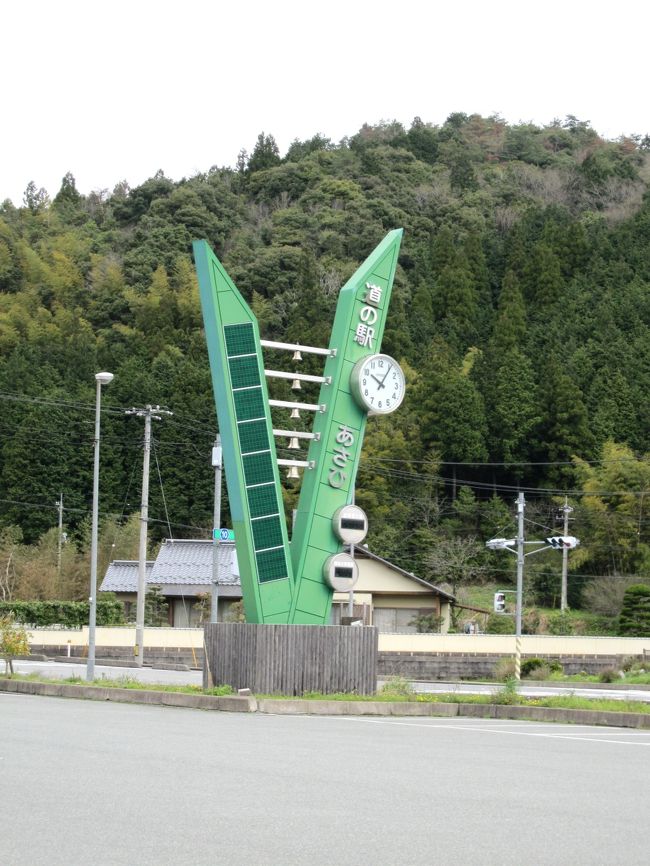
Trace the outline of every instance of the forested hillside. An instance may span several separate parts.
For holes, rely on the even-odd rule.
[[[32,182],[19,209],[7,201],[0,209],[0,597],[86,595],[83,562],[91,503],[95,372],[109,369],[115,380],[103,390],[101,496],[103,558],[135,555],[133,525],[125,519],[139,509],[143,422],[123,410],[158,403],[175,413],[155,424],[151,480],[151,538],[204,536],[212,524],[213,474],[209,459],[217,427],[191,251],[191,239],[206,237],[255,311],[265,338],[326,345],[338,290],[390,228],[405,228],[384,349],[402,362],[410,384],[403,409],[388,418],[369,421],[356,499],[370,514],[370,548],[428,579],[452,583],[511,574],[510,557],[484,553],[484,539],[511,531],[516,489],[526,490],[530,538],[559,532],[555,514],[566,493],[573,507],[571,531],[584,542],[572,556],[571,603],[597,606],[603,595],[650,569],[650,526],[645,515],[650,484],[650,138],[608,142],[574,116],[543,128],[455,113],[440,127],[415,119],[408,130],[395,122],[366,127],[337,145],[321,137],[294,142],[282,158],[272,136],[261,133],[250,155],[242,150],[235,170],[217,167],[177,183],[160,172],[140,186],[81,195],[69,173],[52,199]],[[531,571],[528,599],[550,604],[558,601],[559,555],[548,553]],[[61,569],[56,570],[57,501],[62,493],[67,537]],[[289,515],[299,487],[286,480],[286,507]],[[317,358],[305,358],[300,372],[319,372]],[[274,397],[292,393],[273,383]],[[279,427],[291,423],[278,410]],[[286,368],[287,356],[272,361]]]

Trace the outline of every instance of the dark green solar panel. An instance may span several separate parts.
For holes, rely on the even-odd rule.
[[[253,485],[266,483],[274,480],[273,466],[270,452],[263,452],[263,453],[244,455],[243,460],[245,478],[247,487]]]
[[[233,392],[236,416],[238,421],[260,418],[265,418],[266,416],[261,387]]]
[[[251,525],[253,531],[254,545],[256,550],[261,550],[281,546],[283,542],[279,515],[269,517],[265,517],[252,521]]]
[[[238,429],[241,448],[241,452],[245,454],[250,452],[268,450],[269,448],[269,438],[265,419],[238,424]]]
[[[256,558],[260,583],[264,582],[288,577],[288,570],[283,547],[278,549],[264,551],[256,554]]]
[[[274,483],[258,487],[247,488],[247,493],[251,518],[277,513],[279,510],[278,499]]]
[[[228,356],[233,356],[249,354],[256,354],[256,349],[254,331],[252,323],[244,323],[235,325],[228,325],[224,327],[227,352]]]
[[[244,356],[229,359],[229,365],[231,376],[232,388],[239,388],[260,385],[260,377],[257,356]]]

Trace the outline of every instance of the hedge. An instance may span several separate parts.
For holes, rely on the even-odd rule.
[[[19,623],[39,627],[58,625],[70,628],[77,628],[89,623],[89,602],[61,601],[5,601],[0,603],[0,615],[9,614]],[[98,626],[118,625],[124,623],[124,613],[123,604],[116,599],[102,599],[97,600],[96,622]]]

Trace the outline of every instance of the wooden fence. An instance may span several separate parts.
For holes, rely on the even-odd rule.
[[[204,686],[227,684],[235,689],[248,688],[259,694],[300,695],[313,690],[326,694],[342,692],[374,695],[377,683],[378,632],[375,627],[223,623],[211,623],[204,626],[205,653]]]

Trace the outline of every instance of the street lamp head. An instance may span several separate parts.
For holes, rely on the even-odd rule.
[[[516,539],[499,538],[495,538],[486,542],[486,546],[488,549],[495,550],[506,549],[514,547],[516,544]]]
[[[114,378],[114,374],[107,372],[100,372],[95,375],[96,381],[101,385],[106,385],[110,383]]]

